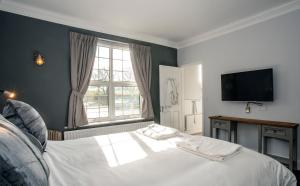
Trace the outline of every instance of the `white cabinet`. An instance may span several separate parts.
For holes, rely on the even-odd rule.
[[[193,134],[191,133],[201,133],[202,131],[202,114],[191,114],[189,115],[185,115],[185,132]]]

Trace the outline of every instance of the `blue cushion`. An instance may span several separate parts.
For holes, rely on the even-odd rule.
[[[3,186],[10,186],[12,185],[5,180],[7,179],[4,179],[0,174],[0,185]]]
[[[47,142],[47,136],[48,134],[46,126],[44,121],[40,115],[33,107],[28,104],[21,101],[13,100],[7,100],[7,102],[3,110],[3,116],[12,123],[16,125],[19,128],[26,134],[28,133],[38,139],[42,146],[42,150],[45,150]],[[37,143],[33,141],[33,143],[37,144]]]
[[[5,119],[0,115],[0,183],[4,185],[22,185],[27,186],[32,185],[47,186],[48,184],[49,169],[45,161],[42,156],[42,154],[37,148],[20,129]]]

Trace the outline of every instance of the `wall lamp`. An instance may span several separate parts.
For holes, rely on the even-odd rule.
[[[45,58],[40,52],[36,51],[35,50],[33,54],[34,58],[34,63],[38,66],[43,66],[45,63]]]
[[[0,94],[1,94],[6,98],[10,99],[14,99],[16,97],[16,93],[12,91],[9,91],[0,89]]]
[[[251,111],[251,109],[250,104],[254,104],[258,106],[263,106],[263,103],[255,102],[250,102],[252,101],[248,102],[247,103],[245,108],[245,112],[248,113],[252,112]]]

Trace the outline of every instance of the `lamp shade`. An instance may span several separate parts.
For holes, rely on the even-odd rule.
[[[16,97],[16,93],[12,91],[9,91],[0,89],[0,94],[1,94],[6,98],[10,99],[14,99]]]
[[[34,63],[38,66],[43,66],[45,63],[45,58],[40,52],[36,51],[34,51]]]

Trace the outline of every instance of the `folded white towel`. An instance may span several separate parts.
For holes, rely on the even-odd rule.
[[[184,141],[177,142],[177,147],[182,148],[180,149],[186,150],[202,157],[215,161],[222,161],[226,158],[230,157],[236,154],[240,150],[241,146],[237,144],[230,143],[225,141],[215,139],[207,137],[202,136],[195,139],[196,138],[191,138],[183,140]]]
[[[152,124],[148,126],[147,127],[136,130],[136,132],[148,137],[158,140],[166,139],[178,136],[179,132],[177,129],[171,128],[156,124]]]

